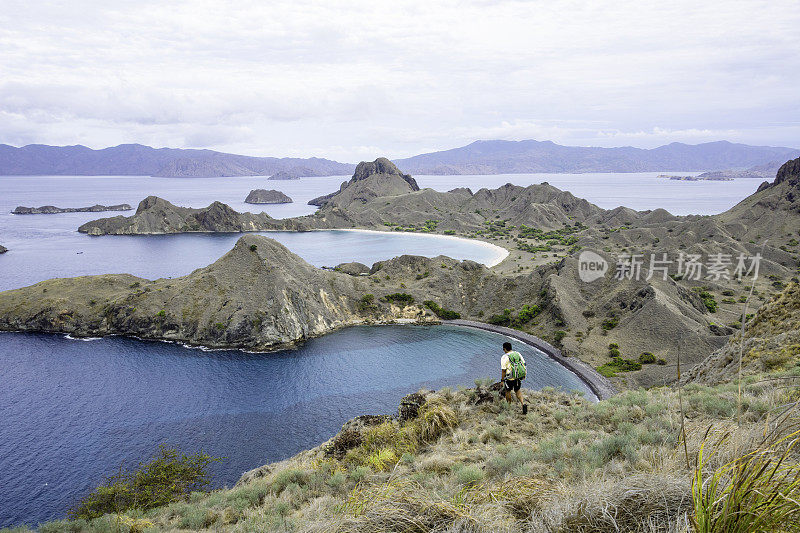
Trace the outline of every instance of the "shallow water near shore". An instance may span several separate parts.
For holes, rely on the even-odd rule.
[[[309,341],[297,349],[264,354],[250,354],[238,351],[203,351],[170,344],[115,337],[83,342],[54,335],[0,333],[0,363],[5,381],[0,390],[0,418],[3,422],[0,456],[0,527],[23,522],[30,524],[65,516],[66,509],[124,463],[131,466],[148,457],[162,441],[189,451],[203,450],[226,459],[213,467],[214,487],[232,486],[243,472],[320,444],[335,434],[346,420],[362,414],[393,414],[403,396],[422,387],[474,386],[474,378],[498,377],[503,335],[454,326],[358,326]],[[528,363],[527,388],[554,386],[593,395],[577,377],[539,351],[511,339]]]

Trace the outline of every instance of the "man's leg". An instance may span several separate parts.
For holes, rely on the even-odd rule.
[[[521,389],[517,389],[519,390],[516,390],[516,397],[520,404],[524,404],[523,398],[522,396]]]
[[[506,401],[509,403],[512,403],[513,401],[512,391],[508,389],[506,389],[505,394]]]

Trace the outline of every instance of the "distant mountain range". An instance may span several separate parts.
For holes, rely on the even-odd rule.
[[[30,145],[19,148],[0,144],[0,175],[138,175],[172,177],[194,177],[272,175],[281,171],[307,176],[348,175],[354,171],[356,166],[319,158],[291,158],[257,157],[230,154],[208,150],[155,148],[137,144],[125,144],[96,151],[81,145],[60,147],[41,145]]]
[[[402,171],[412,174],[456,175],[461,174],[550,173],[743,170],[753,167],[770,168],[781,162],[800,156],[800,149],[780,147],[753,146],[722,141],[693,145],[674,143],[652,149],[626,147],[610,148],[562,146],[549,141],[477,141],[463,147],[393,160]],[[97,150],[78,145],[61,147],[42,145],[30,145],[19,148],[0,144],[0,175],[140,175],[174,177],[273,175],[279,173],[295,176],[349,175],[355,170],[355,165],[318,158],[286,158],[242,156],[209,150],[154,148],[135,143]]]
[[[743,169],[799,157],[800,149],[743,145],[722,141],[692,145],[673,143],[653,149],[626,147],[611,148],[562,146],[549,141],[542,142],[533,140],[513,141],[494,140],[490,141],[477,141],[460,148],[419,155],[405,159],[394,160],[398,167],[412,175],[429,174],[443,175],[466,174],[624,172],[669,171],[708,171],[728,169]]]

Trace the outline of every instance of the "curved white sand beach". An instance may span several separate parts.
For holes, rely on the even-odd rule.
[[[495,244],[476,239],[468,239],[461,237],[446,235],[425,233],[409,232],[408,234],[420,237],[439,239],[452,239],[477,244],[487,249],[492,251],[493,254],[490,260],[483,262],[489,268],[493,267],[501,263],[509,254],[509,250]],[[345,231],[395,235],[404,233],[376,230],[348,228],[338,228],[334,229],[318,229],[313,231]]]

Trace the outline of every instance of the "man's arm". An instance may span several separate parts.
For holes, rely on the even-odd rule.
[[[506,370],[507,369],[502,369],[501,372],[501,382],[505,380]]]

